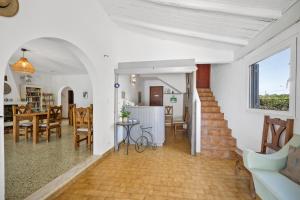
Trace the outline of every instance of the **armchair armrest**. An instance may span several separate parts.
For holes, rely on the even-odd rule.
[[[260,154],[255,152],[251,150],[245,149],[243,155],[243,159],[245,167],[250,171],[252,170],[250,169],[260,169],[265,170],[278,171],[283,168],[284,168],[285,164],[286,164],[287,156],[280,154]]]

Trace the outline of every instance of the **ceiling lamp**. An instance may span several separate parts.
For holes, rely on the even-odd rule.
[[[14,64],[11,65],[13,70],[18,73],[31,74],[35,73],[36,70],[35,69],[31,63],[27,60],[28,59],[24,57],[25,52],[30,50],[28,50],[23,48],[20,50],[23,52],[23,56]]]

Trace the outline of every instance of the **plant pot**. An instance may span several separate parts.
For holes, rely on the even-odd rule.
[[[124,123],[128,122],[128,118],[127,117],[123,117],[125,118],[122,118],[122,122]]]

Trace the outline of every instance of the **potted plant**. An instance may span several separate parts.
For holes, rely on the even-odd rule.
[[[128,122],[128,119],[130,115],[130,112],[126,110],[126,107],[124,106],[122,106],[121,113],[122,122]]]

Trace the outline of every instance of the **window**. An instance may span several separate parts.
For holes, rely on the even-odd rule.
[[[271,56],[253,64],[249,66],[250,74],[250,93],[249,98],[250,108],[257,109],[267,110],[284,111],[290,111],[290,101],[291,97],[290,93],[291,81],[291,70],[290,66],[291,60],[291,50],[292,49],[288,48],[276,53]]]

